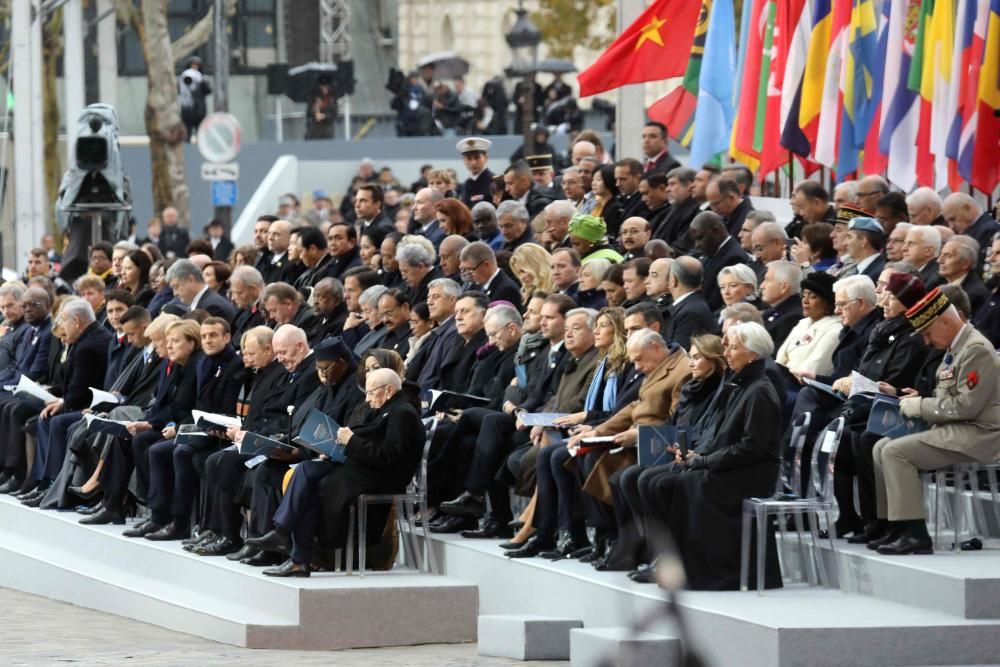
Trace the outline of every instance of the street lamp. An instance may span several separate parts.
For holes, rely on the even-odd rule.
[[[521,130],[524,140],[524,153],[526,157],[534,153],[534,136],[532,130],[534,119],[535,102],[534,97],[535,79],[538,60],[538,49],[543,36],[531,20],[527,10],[523,7],[523,0],[520,0],[516,13],[517,19],[505,38],[512,52],[513,59],[509,71],[522,74],[525,89],[523,105],[521,111]]]

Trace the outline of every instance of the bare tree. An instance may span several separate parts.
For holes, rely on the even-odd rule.
[[[209,40],[213,34],[213,10],[209,9],[186,33],[173,42],[170,38],[167,20],[167,3],[162,0],[141,0],[138,6],[127,0],[114,0],[118,19],[134,30],[140,42],[146,63],[148,87],[144,116],[151,156],[154,211],[159,211],[168,206],[175,206],[180,213],[181,225],[189,224],[189,198],[183,150],[187,137],[180,115],[175,65]],[[229,17],[235,12],[236,0],[226,0],[226,12]]]

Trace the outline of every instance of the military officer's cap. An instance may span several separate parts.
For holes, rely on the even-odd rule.
[[[553,169],[553,158],[552,154],[542,154],[538,155],[527,156],[525,160],[532,171],[543,171]]]
[[[905,312],[905,315],[915,330],[921,332],[928,328],[942,314],[947,311],[951,303],[947,296],[940,289],[936,288]]]
[[[474,152],[487,152],[493,143],[490,140],[479,137],[470,137],[460,140],[456,146],[456,148],[460,154],[464,154]]]
[[[869,216],[869,213],[860,207],[844,204],[838,208],[835,219],[831,221],[835,224],[847,224],[855,218],[860,217]]]

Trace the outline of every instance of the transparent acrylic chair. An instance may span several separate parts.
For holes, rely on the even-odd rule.
[[[835,539],[833,512],[836,507],[834,495],[834,463],[845,421],[842,417],[831,422],[819,435],[812,453],[810,468],[811,474],[805,498],[796,496],[794,491],[800,487],[802,441],[796,442],[795,430],[789,446],[799,449],[792,475],[794,482],[792,492],[768,498],[749,498],[743,500],[743,513],[741,555],[741,591],[748,590],[751,531],[756,519],[757,547],[757,594],[763,594],[767,543],[768,517],[778,515],[783,520],[786,514],[794,517],[800,545],[804,528],[803,515],[807,515],[812,541],[811,553],[807,555],[803,549],[803,560],[815,565],[822,587],[831,587],[823,556],[819,549],[819,520],[822,515],[826,520],[835,569],[839,572],[839,554]],[[804,440],[808,428],[800,428],[799,440]],[[816,583],[810,575],[810,583]]]
[[[951,544],[952,551],[961,553],[961,537],[963,524],[967,524],[970,536],[976,536],[977,528],[985,536],[989,534],[989,526],[987,522],[980,497],[980,472],[985,474],[991,498],[991,506],[995,529],[1000,531],[1000,492],[998,488],[997,474],[1000,469],[1000,464],[967,463],[954,465],[940,470],[925,472],[925,492],[930,481],[933,480],[935,487],[932,494],[928,494],[931,506],[930,514],[933,518],[934,532],[934,548],[938,547],[942,523],[950,523],[954,533],[954,538]],[[942,500],[950,481],[952,492],[950,505]],[[967,485],[972,496],[967,505],[965,495]]]
[[[437,427],[437,418],[423,419],[426,435],[420,464],[406,491],[400,494],[361,494],[350,508],[348,540],[346,551],[346,574],[353,574],[355,519],[357,515],[358,567],[360,576],[364,577],[366,573],[367,516],[369,505],[390,504],[395,505],[397,521],[405,562],[411,563],[421,571],[437,574],[438,570],[427,521],[422,521],[423,549],[417,538],[416,509],[423,518],[429,515],[427,504],[427,470],[429,450]]]

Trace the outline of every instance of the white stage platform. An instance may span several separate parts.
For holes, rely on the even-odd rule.
[[[79,526],[77,513],[27,509],[5,494],[0,497],[0,585],[123,616],[229,644],[254,648],[333,649],[474,641],[476,632],[477,587],[448,577],[436,577],[403,570],[364,576],[318,573],[307,579],[275,579],[263,576],[261,568],[251,568],[220,557],[202,558],[183,551],[178,542],[159,542],[121,537],[123,526]]]
[[[539,616],[581,620],[586,629],[625,627],[663,609],[663,597],[655,586],[630,583],[623,573],[602,573],[576,561],[512,560],[504,558],[496,540],[465,540],[456,536],[437,536],[433,542],[445,576],[435,577],[404,570],[349,577],[342,574],[318,574],[309,579],[269,579],[254,569],[219,558],[201,558],[182,551],[178,544],[121,538],[122,526],[80,527],[77,514],[25,509],[8,496],[0,496],[0,586],[21,590],[239,646],[267,648],[323,649],[475,641],[477,614]],[[823,666],[997,664],[1000,648],[1000,542],[982,552],[889,559],[843,542],[842,578],[850,583],[851,594],[796,585],[764,593],[686,592],[678,596],[693,646],[712,666]],[[663,621],[646,628],[654,634],[678,636],[673,624]]]
[[[744,667],[936,665],[1000,663],[1000,596],[995,595],[1000,581],[1000,551],[893,558],[878,556],[865,548],[851,547],[843,565],[857,594],[795,585],[763,594],[731,592],[682,592],[678,598],[694,647],[711,665]],[[482,614],[533,614],[582,620],[585,628],[625,626],[661,608],[664,599],[656,586],[631,583],[623,573],[593,571],[591,566],[573,561],[550,562],[540,559],[507,560],[495,541],[466,540],[451,536],[434,539],[447,575],[479,584],[480,608]],[[652,632],[676,636],[676,629],[667,622],[653,627]]]

